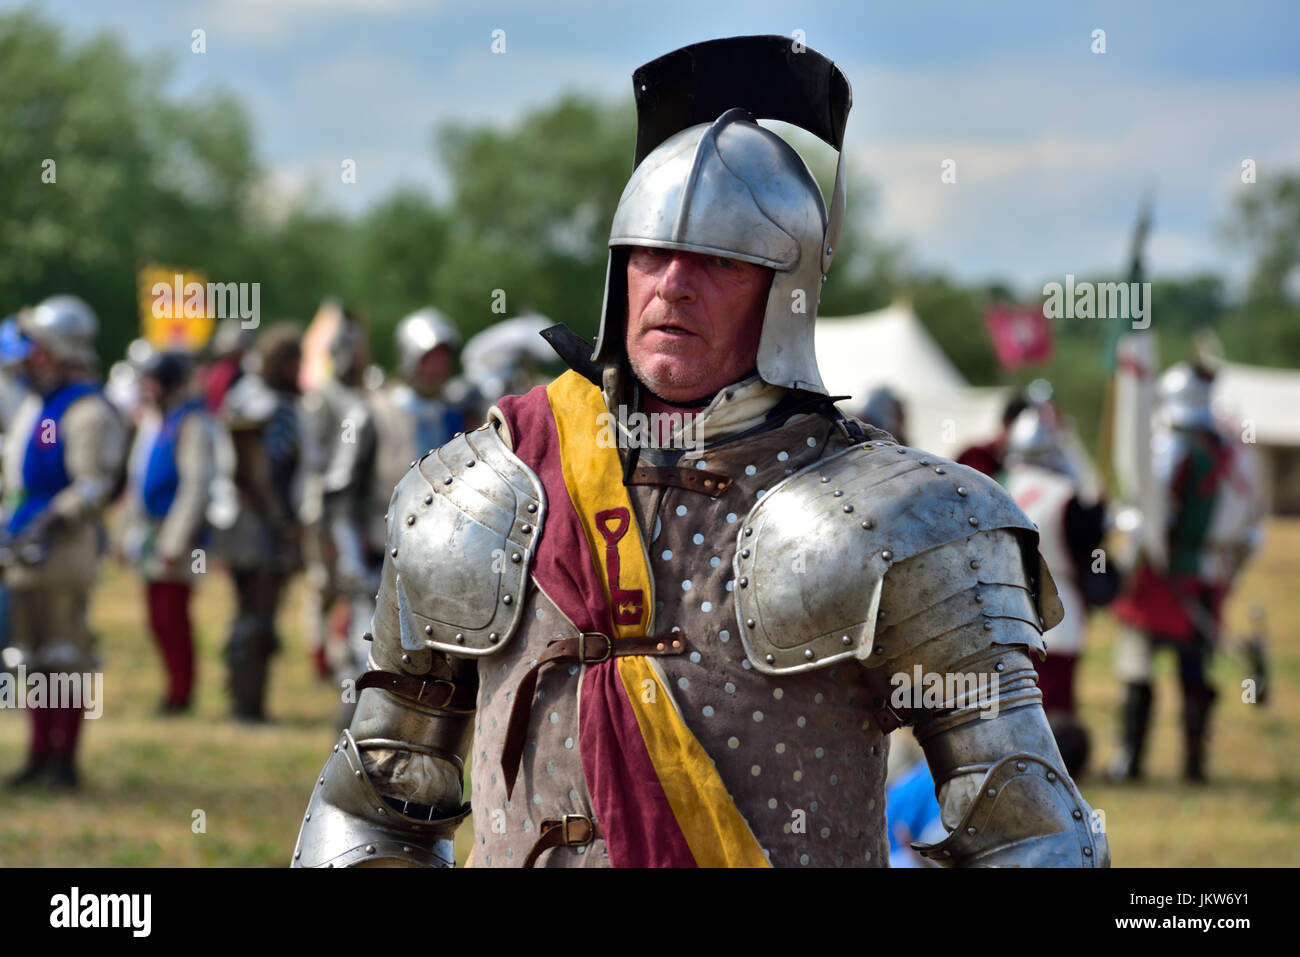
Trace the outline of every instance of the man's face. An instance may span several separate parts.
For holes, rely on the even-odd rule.
[[[436,395],[451,375],[453,364],[452,352],[449,346],[441,345],[425,353],[417,364],[411,385],[420,395],[431,396]]]
[[[627,315],[625,345],[631,368],[643,384],[658,396],[674,403],[708,397],[754,368],[772,275],[768,268],[705,254],[637,247],[630,252],[627,270]]]

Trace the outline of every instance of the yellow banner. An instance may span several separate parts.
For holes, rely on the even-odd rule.
[[[142,337],[156,348],[197,351],[205,346],[213,333],[215,305],[208,300],[206,275],[196,271],[150,264],[141,270],[139,276],[139,296]]]

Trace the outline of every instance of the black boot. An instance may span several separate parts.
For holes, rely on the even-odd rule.
[[[50,756],[39,756],[31,754],[21,771],[6,778],[5,783],[6,788],[21,788],[44,783]]]
[[[1121,748],[1110,771],[1111,779],[1118,781],[1136,781],[1142,777],[1142,763],[1153,698],[1152,686],[1148,683],[1129,683],[1122,713],[1123,726]]]
[[[1185,756],[1184,779],[1192,783],[1205,783],[1205,753],[1208,734],[1208,721],[1210,710],[1217,695],[1213,688],[1205,685],[1187,687],[1185,692],[1184,715]]]
[[[79,779],[72,755],[54,754],[49,758],[46,782],[49,787],[60,790],[76,790],[79,785]]]

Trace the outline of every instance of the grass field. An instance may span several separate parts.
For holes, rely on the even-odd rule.
[[[337,692],[313,679],[301,634],[301,579],[293,586],[280,623],[286,645],[275,661],[269,704],[274,723],[253,729],[228,720],[221,647],[233,596],[224,575],[210,573],[194,601],[200,668],[196,711],[189,717],[161,719],[153,715],[163,687],[162,669],[145,624],[142,587],[130,573],[107,563],[92,611],[105,658],[104,717],[85,726],[81,759],[84,787],[76,796],[0,791],[0,866],[285,866],[312,786],[334,737],[331,722]],[[1269,612],[1274,668],[1273,697],[1267,707],[1241,702],[1242,661],[1230,651],[1218,657],[1214,678],[1221,695],[1214,717],[1210,764],[1211,784],[1195,789],[1180,784],[1179,696],[1172,658],[1160,660],[1148,782],[1135,787],[1114,787],[1094,775],[1079,781],[1087,800],[1105,814],[1115,866],[1300,866],[1300,766],[1295,751],[1300,732],[1300,520],[1273,521],[1264,550],[1243,578],[1228,608],[1228,635],[1244,633],[1252,603],[1263,602]],[[1094,735],[1094,767],[1108,760],[1113,751],[1120,691],[1111,675],[1112,619],[1096,616],[1081,679],[1082,714]],[[22,711],[0,711],[0,773],[7,774],[23,760],[28,723]],[[458,855],[462,860],[470,846],[468,821],[459,834]]]

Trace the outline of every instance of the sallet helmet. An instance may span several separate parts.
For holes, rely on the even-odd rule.
[[[93,367],[98,362],[94,344],[98,328],[97,316],[88,304],[77,296],[64,294],[49,297],[30,310],[20,315],[19,326],[24,335],[48,348],[55,357],[62,362]]]
[[[461,336],[456,327],[448,317],[432,307],[425,307],[403,318],[395,329],[395,342],[397,354],[397,370],[400,378],[409,382],[415,373],[421,357],[434,348],[445,345],[455,352],[461,345]]]
[[[1181,428],[1214,430],[1214,421],[1211,405],[1211,379],[1187,363],[1177,363],[1164,372],[1157,383],[1162,412],[1172,426]]]
[[[594,360],[611,363],[622,356],[628,253],[639,246],[712,254],[767,267],[774,271],[757,352],[758,375],[769,384],[827,394],[814,358],[814,326],[821,287],[835,251],[844,211],[843,133],[852,99],[847,80],[832,62],[808,48],[794,49],[789,38],[772,36],[711,41],[677,50],[641,68],[633,75],[638,99],[638,162],[618,204],[612,224],[604,306]],[[800,155],[781,137],[756,123],[763,118],[784,120],[807,129],[841,152],[830,212],[816,182]]]

